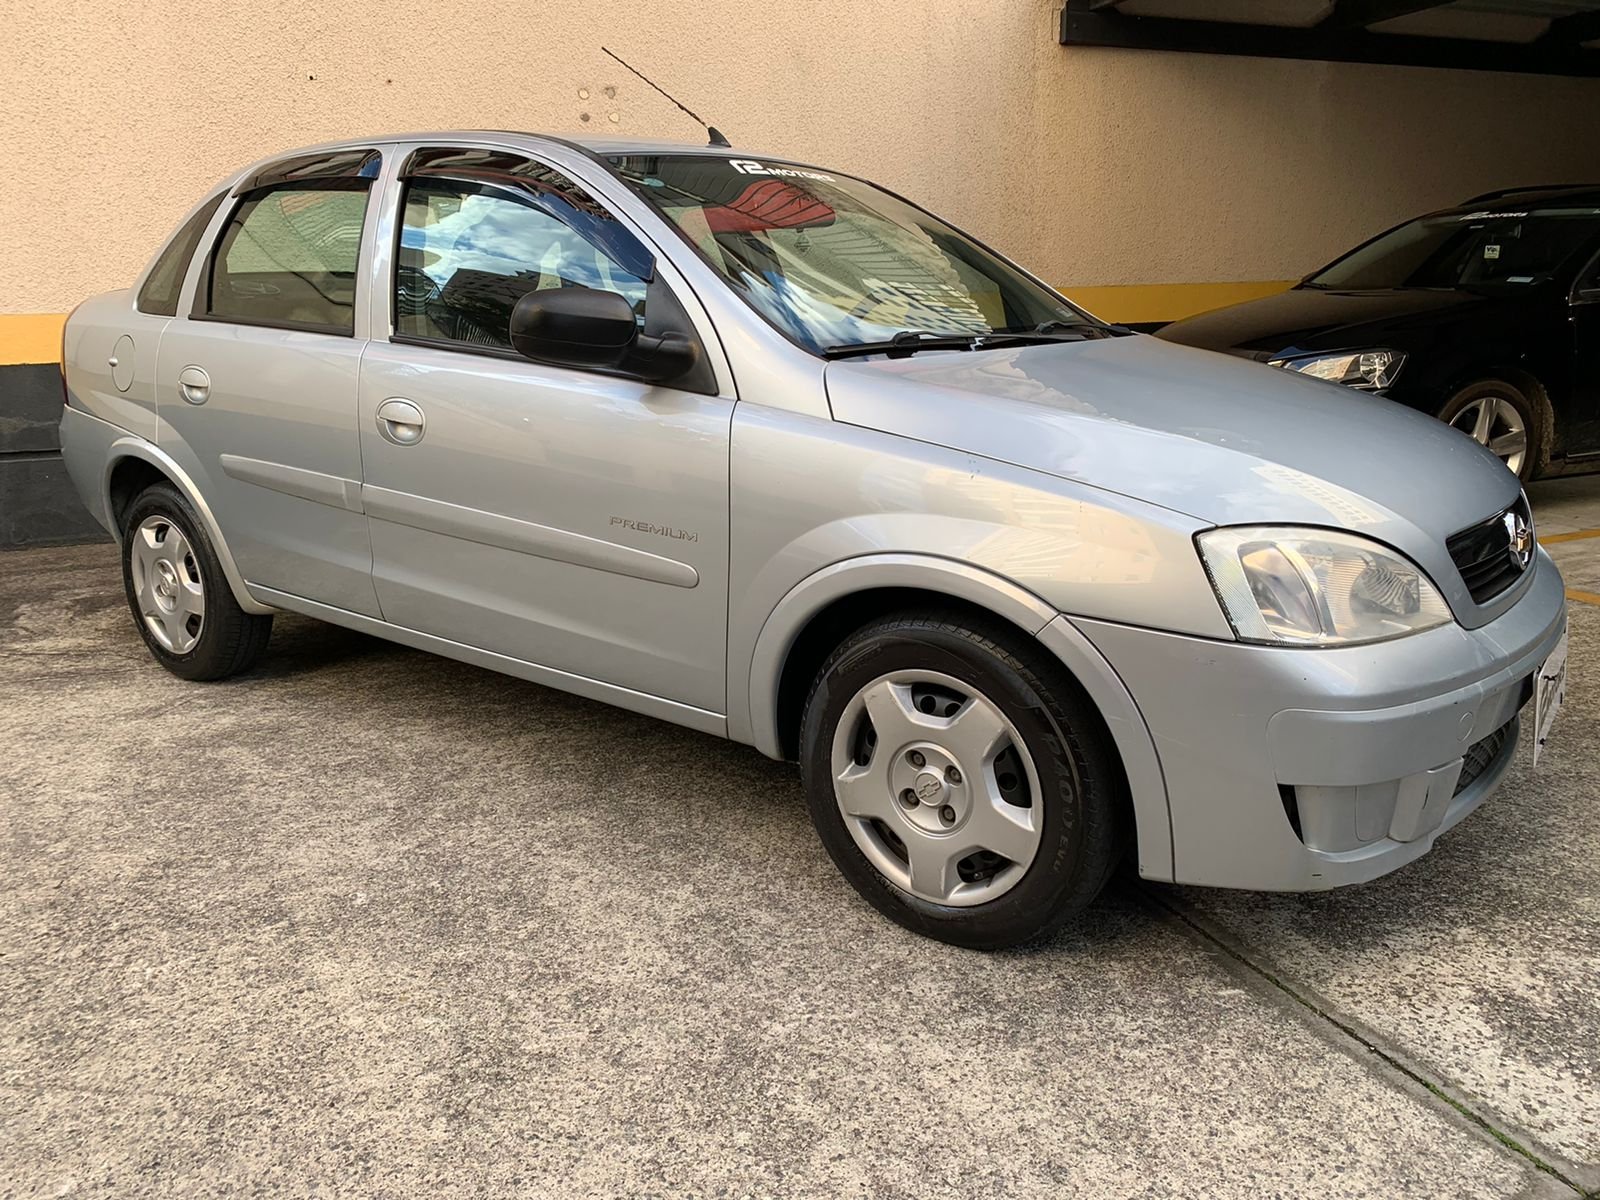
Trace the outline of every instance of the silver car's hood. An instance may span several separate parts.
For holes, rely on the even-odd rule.
[[[1514,503],[1519,484],[1497,459],[1461,433],[1392,402],[1259,364],[1141,336],[977,352],[926,352],[903,359],[831,362],[825,375],[833,415],[840,421],[943,445],[1134,497],[1214,524],[1285,523],[1331,526],[1364,532],[1425,558],[1435,558],[1445,537]]]

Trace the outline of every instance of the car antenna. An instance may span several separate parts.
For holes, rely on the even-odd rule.
[[[709,137],[708,145],[714,147],[731,148],[731,144],[723,134],[715,127],[710,125],[695,113],[673,97],[662,88],[607,48],[602,45],[601,50],[667,99],[683,112],[705,128]]]

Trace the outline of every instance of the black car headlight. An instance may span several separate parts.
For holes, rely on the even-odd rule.
[[[1310,376],[1368,391],[1378,391],[1391,387],[1407,357],[1401,352],[1385,349],[1375,349],[1314,356],[1272,359],[1269,364]]]

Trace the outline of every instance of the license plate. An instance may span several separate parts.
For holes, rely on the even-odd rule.
[[[1533,750],[1533,765],[1537,767],[1540,754],[1547,740],[1552,726],[1564,700],[1567,672],[1568,632],[1564,627],[1562,634],[1555,648],[1540,667],[1535,679],[1535,726],[1537,733]]]

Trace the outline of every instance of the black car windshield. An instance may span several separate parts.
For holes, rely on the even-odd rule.
[[[1424,217],[1402,226],[1349,253],[1305,281],[1305,286],[1344,290],[1368,290],[1402,288],[1516,288],[1538,283],[1556,276],[1571,259],[1600,235],[1600,209],[1588,207],[1534,212],[1453,214]]]
[[[939,219],[863,181],[818,170],[714,155],[639,155],[613,157],[611,164],[643,198],[665,215],[744,299],[794,341],[816,353],[883,342],[908,332],[961,338],[1097,323]]]

